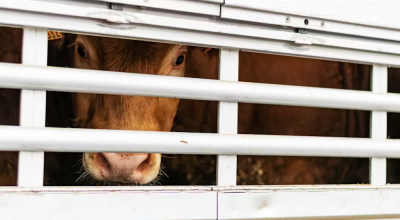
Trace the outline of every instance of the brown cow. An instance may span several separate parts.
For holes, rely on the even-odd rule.
[[[57,60],[56,65],[87,69],[116,71],[175,76],[180,77],[184,76],[187,47],[183,45],[174,45],[159,43],[153,43],[141,41],[133,41],[117,39],[66,34],[59,42],[51,42],[49,55],[50,61]],[[72,101],[75,126],[85,128],[131,130],[160,131],[170,131],[175,116],[179,101],[179,99],[151,97],[125,96],[76,93],[72,95]],[[85,153],[82,161],[86,171],[85,175],[89,175],[100,181],[110,181],[126,183],[146,184],[155,180],[160,172],[161,154],[133,153]],[[14,31],[11,29],[2,29],[2,34]],[[18,96],[5,96],[9,99],[18,100]],[[9,106],[6,99],[1,106]],[[3,44],[9,44],[4,37]]]
[[[91,94],[78,94],[71,96],[64,93],[48,93],[47,126],[68,127],[71,123],[68,117],[77,116],[77,126],[93,128],[156,130],[170,131],[178,100],[153,98],[97,95]],[[239,104],[239,133],[325,136],[352,137],[368,137],[369,117],[368,112],[296,107],[244,104]],[[369,67],[358,65],[307,59],[247,53],[240,53],[240,80],[245,81],[312,86],[333,88],[369,90]],[[335,158],[283,157],[262,157],[240,156],[238,166],[238,184],[303,184],[368,182],[368,159]],[[70,35],[66,35],[64,44],[49,44],[50,52],[48,57],[64,57],[48,63],[52,65],[117,71],[155,73],[156,66],[145,64],[154,58],[153,63],[162,63],[157,50],[166,50],[166,45],[104,38]],[[138,178],[133,174],[133,179],[127,179],[129,170],[136,171],[137,162],[132,167],[111,158],[104,154],[85,154],[83,161],[90,175],[101,180],[146,183],[154,179],[158,172],[160,164],[159,155],[154,156],[156,165],[145,174]],[[181,100],[172,131],[216,132],[216,102]],[[187,155],[178,160],[165,160],[167,169],[176,168],[169,173],[187,174],[186,184],[212,184],[209,176],[208,181],[200,183],[198,174],[193,179],[193,173],[185,172],[185,168],[200,167],[203,174],[205,169],[215,177],[215,156],[193,156]],[[218,50],[213,50],[206,54],[197,49],[192,49],[186,61],[186,77],[217,78],[218,62]],[[60,154],[48,154],[46,166],[57,164],[57,169],[72,169],[62,162]],[[168,115],[168,118],[158,118],[159,108],[154,107],[154,103],[174,106],[160,115]],[[99,175],[99,169],[93,161],[111,171],[104,176]],[[137,60],[137,56],[144,57],[145,61],[139,62],[134,66],[128,65],[130,60]],[[126,123],[120,119],[134,119],[134,124]],[[126,109],[117,108],[123,103],[129,103]],[[69,102],[75,104],[76,108],[69,110]],[[51,185],[59,185],[59,181],[52,181]],[[140,154],[133,157],[140,161]],[[109,59],[116,56],[120,59]],[[125,155],[119,154],[117,159]],[[14,157],[7,161],[15,161]],[[124,63],[127,57],[131,59]],[[48,171],[45,175],[50,176]],[[107,159],[107,163],[102,159]]]
[[[369,125],[370,113],[366,111],[342,110],[315,108],[268,105],[259,105],[239,103],[239,110],[238,133],[247,134],[293,135],[308,136],[353,137],[369,138]],[[240,81],[330,88],[360,90],[370,90],[370,66],[310,59],[244,52],[240,52],[239,63]],[[238,164],[237,183],[254,185],[262,184],[331,184],[369,183],[369,159],[365,158],[291,157],[267,156],[238,156]],[[215,156],[179,155],[179,159],[165,160],[164,165],[171,178],[178,178],[183,179],[181,184],[195,184],[200,185],[215,184]],[[181,100],[173,129],[175,131],[203,132],[212,133],[217,132],[217,103],[187,100]],[[192,74],[196,77],[216,79],[218,75],[218,50],[206,54],[196,53],[196,59],[187,59],[187,68],[195,67],[195,70],[186,69],[186,74]],[[400,138],[400,118],[398,114],[388,114],[388,136],[394,138]],[[398,160],[388,160],[388,183],[400,183],[400,164]],[[400,75],[393,74],[397,69],[389,69],[389,92],[400,92]],[[196,161],[200,166],[192,165],[190,161]],[[170,167],[181,168],[176,170]],[[173,170],[179,174],[174,175]],[[205,168],[209,164],[214,164]]]

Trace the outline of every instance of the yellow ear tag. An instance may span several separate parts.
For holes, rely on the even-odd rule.
[[[48,31],[48,40],[53,40],[60,39],[62,38],[62,34],[61,32],[53,31]]]

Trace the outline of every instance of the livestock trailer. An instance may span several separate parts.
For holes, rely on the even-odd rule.
[[[0,5],[0,25],[23,28],[22,64],[0,64],[0,88],[21,89],[20,126],[0,126],[0,151],[19,151],[18,187],[0,187],[0,215],[2,219],[167,219],[285,219],[289,218],[318,219],[400,219],[400,186],[386,183],[387,158],[400,158],[400,141],[387,138],[387,112],[400,112],[400,95],[387,93],[388,67],[400,67],[400,2],[384,0],[197,0],[96,0],[87,1],[59,0],[1,0]],[[218,134],[208,134],[177,132],[128,131],[60,128],[45,128],[46,91],[54,91],[149,96],[218,101]],[[170,77],[151,75],[120,73],[116,78],[114,72],[102,71],[102,78],[96,77],[98,71],[47,67],[48,34],[60,32],[73,33],[119,38],[183,44],[220,49],[219,80]],[[44,152],[108,152],[145,152],[179,154],[207,154],[218,155],[217,170],[217,184],[213,186],[157,186],[43,187]],[[343,138],[237,134],[238,102],[371,111],[370,138]],[[361,91],[238,82],[239,51],[244,51],[323,59],[373,65],[371,91]],[[302,185],[256,186],[236,185],[237,155],[266,155],[370,158],[370,185]]]

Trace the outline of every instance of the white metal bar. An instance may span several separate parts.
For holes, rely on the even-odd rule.
[[[239,0],[225,0],[226,5],[242,8],[252,9],[264,11],[273,11],[279,13],[295,14],[310,17],[326,19],[364,25],[373,26],[384,28],[400,29],[400,25],[396,22],[400,17],[398,14],[394,13],[400,9],[400,3],[395,1],[387,0],[378,1],[376,0],[354,0],[350,2],[343,0],[335,0],[337,1],[325,0],[321,1],[315,0],[305,0],[300,3],[295,0],[270,0],[266,2],[263,0],[249,0],[245,1]]]
[[[212,1],[198,1],[176,0],[97,0],[100,1],[123,4],[126,5],[131,5],[145,7],[160,9],[170,10],[177,11],[202,14],[208,15],[219,16],[220,14],[220,4]]]
[[[216,197],[218,193],[218,219],[256,219],[301,217],[305,218],[352,217],[359,219],[366,218],[371,219],[400,217],[400,212],[397,205],[400,201],[400,191],[399,186],[382,187],[360,186],[327,186],[323,187],[317,186],[289,186],[283,187],[261,186],[246,190],[221,190],[217,187],[211,187],[214,191],[204,190],[177,190],[167,187],[169,191],[154,190],[150,187],[56,187],[30,188],[16,188],[12,187],[0,188],[0,201],[2,205],[0,212],[5,219],[53,219],[57,215],[59,219],[83,218],[87,217],[99,219],[124,219],[128,216],[141,219],[216,219],[217,208],[216,203]],[[158,207],[158,211],[154,213],[154,207]],[[24,212],[19,211],[24,206]]]
[[[296,40],[300,40],[305,39],[305,41],[309,42],[314,45],[320,45],[334,47],[339,47],[351,49],[360,50],[372,51],[384,53],[391,53],[396,54],[399,48],[397,42],[389,41],[391,42],[385,42],[378,40],[373,39],[354,36],[344,35],[336,35],[332,33],[316,31],[307,29],[305,34],[294,34],[292,39]]]
[[[196,192],[203,193],[212,191],[216,186],[84,186],[80,187],[62,186],[56,186],[58,187],[50,186],[46,186],[44,187],[0,187],[0,193],[27,193],[31,192],[52,193],[65,193],[80,192],[84,193],[109,192],[148,192],[169,192],[173,193],[180,192],[194,193]],[[396,187],[392,187],[389,189],[397,189]]]
[[[195,45],[199,46],[233,48],[250,51],[284,54],[299,56],[355,62],[380,64],[393,66],[400,66],[398,56],[390,53],[394,52],[399,54],[399,44],[394,42],[366,39],[359,41],[354,37],[334,36],[306,36],[313,45],[297,45],[292,43],[305,36],[284,29],[269,28],[264,25],[259,26],[223,21],[205,19],[198,16],[189,16],[185,14],[170,13],[170,14],[150,12],[145,13],[149,10],[134,12],[120,12],[87,7],[81,7],[70,5],[42,2],[18,1],[19,3],[4,1],[0,1],[0,22],[5,25],[26,26],[34,26],[70,32],[90,33],[100,35],[128,38],[143,39]],[[29,19],[19,19],[19,18],[29,16]],[[106,21],[100,23],[99,20]]]
[[[362,157],[366,158],[375,157],[400,158],[400,140],[379,140],[364,138],[345,138],[294,136],[254,135],[210,134],[195,133],[173,132],[132,131],[85,129],[53,128],[31,128],[7,126],[0,126],[0,150],[7,151],[23,150],[28,151],[79,152],[137,152],[179,154],[200,154],[223,155],[271,155],[294,156],[317,156],[340,157]]]
[[[38,90],[22,90],[21,93],[20,126],[33,127],[45,127],[45,122],[46,92]],[[35,186],[43,186],[44,166],[44,152],[37,152],[21,151],[19,154],[18,177],[18,186],[30,187]],[[24,28],[23,41],[23,46],[22,63],[26,65],[36,65],[43,66],[47,65],[47,30]]]
[[[391,184],[379,186],[375,186],[368,184],[329,184],[327,185],[248,185],[228,186],[230,187],[224,186],[210,186],[213,191],[228,193],[235,192],[260,192],[283,191],[290,192],[299,191],[330,191],[335,192],[333,191],[352,190],[400,190],[400,184]]]
[[[238,130],[238,102],[219,102],[218,117],[218,134],[237,134]],[[225,81],[239,81],[239,50],[220,49],[219,75],[219,79]],[[217,159],[217,184],[221,186],[226,185],[236,185],[237,167],[237,155],[219,155]]]
[[[371,114],[371,138],[385,140],[387,137],[387,112],[379,111],[373,111]],[[386,184],[386,169],[387,167],[386,158],[371,158],[370,165],[370,180],[371,184],[376,185],[382,185]],[[388,71],[386,66],[382,66],[374,65],[372,72],[372,91],[376,93],[380,93],[382,94],[387,93],[388,83]]]
[[[361,91],[306,87],[256,83],[222,81],[218,80],[163,76],[115,72],[76,69],[64,68],[54,68],[26,66],[15,64],[0,64],[0,87],[72,92],[151,96],[164,97],[173,97],[185,99],[208,100],[214,101],[235,102],[269,104],[346,109],[381,111],[400,112],[400,94],[385,94]]]
[[[82,192],[82,193],[99,192],[169,192],[173,193],[178,192],[182,192],[193,193],[198,192],[202,193],[211,191],[227,193],[238,192],[249,192],[253,193],[258,192],[283,191],[289,192],[300,191],[328,191],[359,190],[367,190],[371,191],[376,190],[394,190],[392,191],[400,190],[400,184],[391,184],[379,186],[375,186],[368,184],[339,184],[337,185],[329,184],[327,185],[249,185],[227,186],[81,186],[77,187],[73,186],[56,186],[34,187],[0,187],[0,193],[27,193],[31,192],[50,193],[59,193]]]
[[[78,188],[74,191],[70,190],[61,190],[55,191],[44,188],[31,190],[20,191],[13,189],[0,189],[0,213],[3,219],[31,219],[54,220],[56,215],[56,220],[87,219],[110,220],[138,219],[149,220],[157,219],[170,220],[190,220],[194,219],[209,220],[213,220],[217,219],[217,207],[216,203],[217,192],[207,191],[194,191],[190,192],[170,191],[143,191],[121,190],[113,191],[113,189],[100,191],[84,190]]]
[[[330,1],[326,0],[322,2],[317,0],[306,0],[301,2],[294,0],[272,0],[268,1],[258,0],[249,0],[245,1],[239,0],[226,0],[221,12],[221,17],[242,20],[280,25],[317,30],[362,36],[374,37],[395,40],[400,40],[400,25],[395,21],[400,19],[396,11],[400,10],[400,3],[388,0],[379,1],[373,0],[356,0],[349,3],[347,0]],[[290,22],[286,22],[286,16],[290,16]],[[306,19],[309,21],[307,24],[303,21]],[[324,20],[324,25],[320,24]]]
[[[28,219],[32,218],[47,219],[54,219],[55,215],[60,215],[59,219],[71,219],[77,217],[82,218],[90,213],[90,218],[103,219],[126,219],[126,216],[143,219],[216,219],[216,213],[219,213],[218,219],[248,219],[286,217],[346,217],[355,216],[360,218],[399,217],[399,211],[397,207],[399,200],[400,186],[392,185],[378,187],[365,185],[331,185],[329,186],[250,186],[222,187],[181,187],[140,187],[51,187],[29,188],[6,187],[0,188],[0,201],[2,205],[0,212],[4,218],[12,218]],[[216,197],[218,193],[219,198],[217,211]],[[157,212],[152,211],[155,206],[159,207]],[[24,212],[18,211],[21,207],[25,207]],[[292,212],[287,212],[288,206]]]
[[[210,2],[220,4],[224,4],[224,0],[189,0],[192,1],[197,1]]]
[[[105,9],[109,9],[109,3],[105,2],[98,1],[94,0],[28,0],[29,1],[34,1],[39,2],[40,5],[40,2],[46,2],[57,3],[65,5],[73,5],[83,7],[91,7]]]
[[[344,189],[340,190],[308,189],[303,190],[296,188],[287,187],[282,190],[266,190],[263,192],[256,191],[236,192],[220,192],[218,195],[218,219],[284,219],[288,218],[305,219],[315,218],[317,219],[338,218],[343,219],[347,218],[358,219],[367,219],[400,218],[400,210],[398,207],[400,200],[400,190],[388,190],[380,188],[372,189]]]
[[[371,158],[370,163],[370,183],[374,185],[383,185],[387,183],[386,177],[387,173],[387,159],[385,158]]]
[[[197,16],[190,16],[185,14],[167,13],[148,11],[131,10],[127,6],[124,13],[112,13],[121,17],[128,16],[134,16],[137,20],[127,19],[121,19],[128,23],[152,25],[166,27],[217,33],[219,34],[223,33],[227,34],[270,39],[275,40],[282,40],[295,42],[297,38],[302,38],[308,35],[294,33],[284,28],[280,29],[274,28],[268,28],[263,25],[245,25],[232,22],[223,22],[216,20],[211,21]],[[336,36],[330,32],[330,35],[310,36],[308,40],[313,44],[328,46],[340,47],[380,52],[395,53],[400,54],[400,44],[388,41],[382,41],[370,39],[363,39],[345,36]],[[111,11],[107,10],[103,10],[99,11],[98,9],[66,6],[72,11],[60,10],[60,4],[57,5],[59,8],[53,8],[49,5],[47,7],[39,8],[27,5],[22,7],[18,7],[13,4],[11,5],[3,5],[4,8],[32,11],[37,9],[44,13],[93,18],[107,20],[111,23],[113,19],[109,19]]]

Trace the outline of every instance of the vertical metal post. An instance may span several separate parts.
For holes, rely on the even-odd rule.
[[[376,111],[372,111],[371,116],[371,128],[370,130],[372,139],[387,139],[387,112]],[[387,167],[386,162],[386,158],[370,158],[370,184],[375,185],[386,185],[386,171]],[[387,93],[388,81],[388,71],[386,66],[373,65],[372,74],[372,92],[379,93]]]
[[[237,134],[238,128],[238,103],[234,102],[219,102],[218,117],[218,132],[221,134]],[[237,50],[221,49],[220,52],[219,75],[219,80],[230,81],[239,81],[239,51]],[[217,185],[222,186],[231,186],[236,185],[237,159],[237,155],[219,155],[217,161]]]
[[[35,127],[45,127],[46,91],[30,90],[24,90],[21,91],[20,120],[20,126]],[[23,44],[22,63],[28,65],[47,66],[47,30],[43,29],[24,28],[23,39]],[[44,166],[44,152],[29,152],[21,151],[19,154],[18,185],[19,187],[38,187],[43,186]]]

